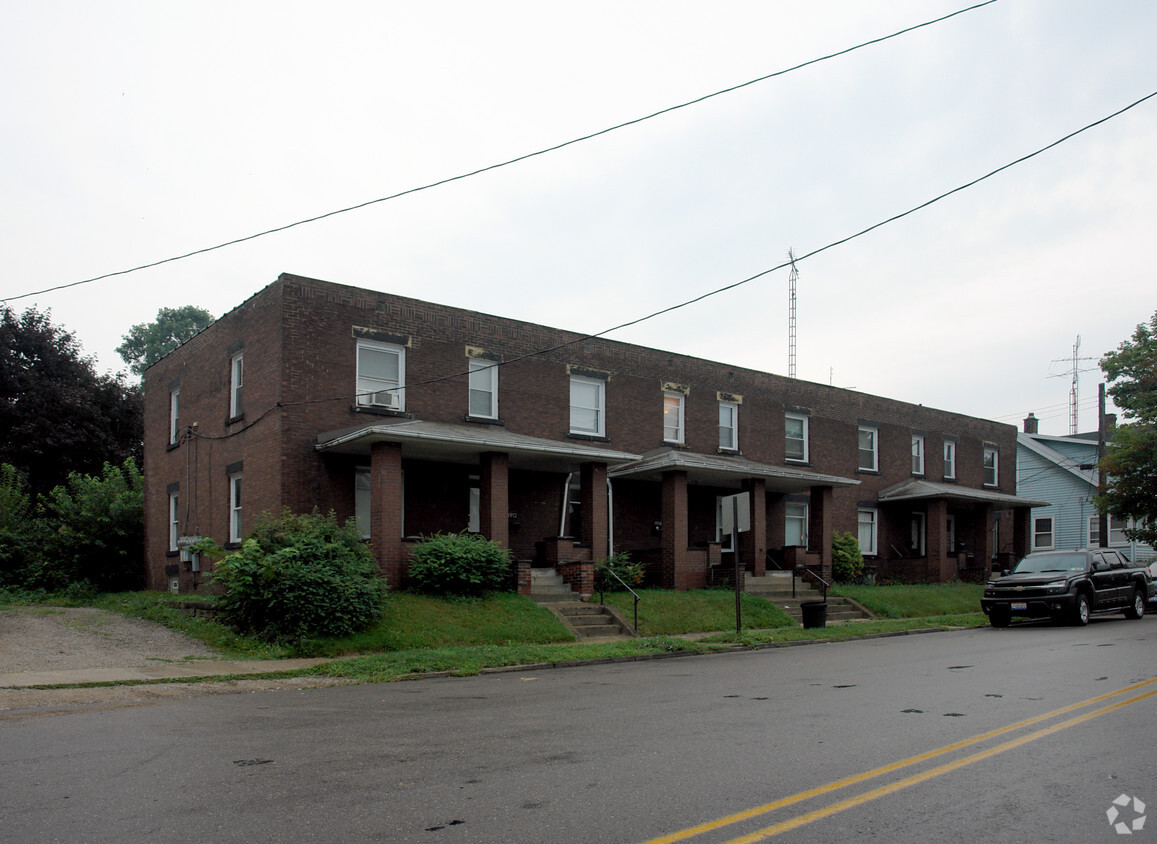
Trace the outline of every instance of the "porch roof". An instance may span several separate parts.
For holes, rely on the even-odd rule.
[[[650,451],[633,462],[614,467],[608,474],[613,478],[629,478],[639,480],[657,481],[668,471],[687,471],[689,482],[728,488],[738,487],[744,479],[755,478],[765,479],[768,491],[784,493],[804,491],[814,486],[844,487],[858,485],[858,480],[812,472],[806,469],[761,463],[737,456],[703,454],[667,448]]]
[[[877,498],[880,503],[887,503],[927,499],[943,499],[975,503],[991,503],[999,509],[1022,507],[1032,508],[1049,506],[1050,502],[1029,499],[985,489],[980,489],[952,484],[937,483],[913,478],[888,487],[879,492]]]
[[[404,419],[396,421],[385,421],[322,433],[317,436],[316,449],[320,452],[369,456],[371,444],[379,442],[391,442],[401,444],[403,458],[477,464],[481,454],[487,452],[507,453],[512,468],[576,471],[582,463],[597,462],[614,465],[636,460],[639,455],[605,448],[583,441],[556,441],[513,433],[498,425],[460,424]]]

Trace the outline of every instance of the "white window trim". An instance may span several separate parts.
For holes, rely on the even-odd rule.
[[[857,435],[857,466],[859,471],[870,471],[875,472],[879,471],[879,429],[873,426],[859,425]],[[866,432],[870,432],[872,436],[872,446],[871,450],[872,460],[872,466],[861,466],[860,455],[867,450],[860,447],[860,434]]]
[[[1119,527],[1114,527],[1113,520],[1118,517],[1108,516],[1109,540],[1107,547],[1115,548],[1128,547],[1131,543],[1122,531],[1131,525],[1129,520],[1117,519]],[[1088,517],[1087,538],[1087,548],[1099,547],[1099,514]],[[1118,532],[1121,538],[1117,543],[1113,541],[1114,530]]]
[[[240,484],[244,475],[240,472],[229,476],[229,543],[240,543],[243,538],[242,534],[243,526],[242,520],[243,510],[243,503],[239,501],[243,489]]]
[[[809,443],[809,418],[805,415],[790,413],[785,413],[785,460],[796,462],[808,462],[810,458]],[[787,440],[787,420],[799,420],[802,424],[802,442],[803,450],[802,457],[799,457],[786,454]]]
[[[985,446],[983,452],[983,457],[982,468],[985,477],[983,485],[989,487],[994,487],[999,486],[999,450],[995,448]],[[989,469],[986,464],[990,453],[992,456],[992,474],[993,480],[988,480]]]
[[[859,539],[860,531],[859,529],[862,522],[861,516],[867,515],[870,516],[871,533],[871,543],[870,548],[865,548],[861,541],[861,553],[866,556],[875,556],[878,552],[877,548],[878,544],[878,524],[877,509],[862,508],[857,511],[857,539]]]
[[[719,427],[720,436],[719,443],[719,449],[726,451],[739,451],[738,436],[738,414],[739,406],[738,402],[719,401],[719,408],[720,412]],[[730,420],[731,424],[728,426],[723,426],[722,412],[726,407],[730,412]],[[730,444],[724,444],[723,439],[724,430],[730,432]]]
[[[925,475],[925,439],[924,435],[912,434],[912,474],[921,476]]]
[[[952,440],[944,440],[944,478],[949,479],[956,479],[956,441]]]
[[[808,539],[809,505],[803,502],[787,502],[785,505],[785,546],[788,546],[787,537],[787,526],[790,521],[800,521],[801,525],[800,536],[802,540],[799,547],[807,547]],[[798,508],[795,515],[791,514],[792,508]]]
[[[1055,523],[1054,516],[1034,516],[1032,526],[1032,550],[1036,551],[1051,550],[1055,549]],[[1048,544],[1043,544],[1038,542],[1038,536],[1044,535],[1046,531],[1040,530],[1037,525],[1042,522],[1048,522],[1048,528],[1047,532],[1048,540]]]
[[[605,407],[606,403],[605,392],[606,384],[605,380],[576,375],[570,375],[570,433],[575,434],[601,437],[605,436]],[[596,387],[596,407],[589,407],[575,404],[575,394],[574,387],[578,384],[590,385]],[[594,411],[596,416],[596,423],[594,428],[587,428],[576,425],[574,411],[577,408],[584,411]]]
[[[179,443],[180,435],[179,412],[179,401],[180,389],[175,389],[170,391],[170,433],[169,444],[175,445]]]
[[[244,353],[240,352],[230,357],[230,418],[237,418],[243,413],[242,392],[244,380],[243,376],[244,370]]]
[[[174,552],[179,550],[177,542],[179,534],[179,493],[170,493],[169,498],[169,551]]]
[[[915,539],[913,549],[918,556],[923,557],[926,555],[926,542],[927,538],[926,523],[926,513],[916,511],[912,513],[910,525],[916,534],[916,537],[909,537]]]
[[[664,391],[663,396],[663,438],[665,442],[681,443],[685,442],[685,395],[676,392]],[[674,400],[676,404],[676,416],[677,414],[675,437],[668,436],[668,420],[667,409],[669,400]]]
[[[468,391],[468,415],[475,418],[498,419],[498,363],[492,360],[476,358],[471,358],[469,362]],[[475,413],[471,399],[474,393],[485,393],[490,396],[491,413]]]
[[[376,407],[399,411],[405,411],[405,347],[396,344],[360,339],[357,343],[355,366],[357,405],[367,407]],[[371,376],[364,376],[361,371],[361,354],[367,350],[371,350],[395,354],[398,359],[398,378],[396,383]]]

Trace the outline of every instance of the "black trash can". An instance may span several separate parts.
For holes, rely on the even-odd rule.
[[[815,628],[824,628],[826,625],[826,601],[809,601],[801,603],[802,621],[804,629]]]

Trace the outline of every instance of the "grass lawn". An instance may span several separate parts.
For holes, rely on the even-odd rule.
[[[638,607],[639,618],[638,631],[641,635],[672,635],[713,631],[735,630],[735,599],[733,591],[724,589],[692,590],[681,592],[657,589],[637,590],[640,596]],[[795,627],[795,622],[777,606],[763,598],[741,593],[741,609],[742,629]],[[617,608],[629,623],[633,621],[634,600],[629,592],[605,593],[605,602]],[[597,603],[600,597],[596,594],[592,600]]]
[[[980,602],[984,588],[983,584],[957,583],[926,585],[880,585],[876,586],[838,585],[833,588],[832,594],[846,596],[856,601],[880,618],[895,619],[971,613],[979,612]]]

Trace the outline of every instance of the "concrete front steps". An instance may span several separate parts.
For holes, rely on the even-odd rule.
[[[788,572],[770,572],[762,577],[755,577],[748,574],[745,578],[745,591],[776,604],[797,622],[802,623],[802,611],[799,606],[804,602],[824,600],[822,591],[801,579],[795,580],[795,596],[792,595],[792,575]],[[871,614],[848,598],[829,595],[827,599],[826,618],[827,623],[866,619],[872,618]]]
[[[531,568],[531,599],[548,609],[581,641],[622,639],[636,637],[635,632],[614,608],[596,603],[583,603],[579,597],[562,579],[555,569]]]

